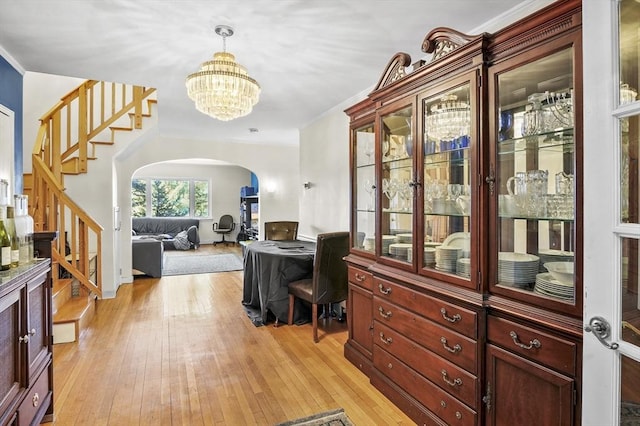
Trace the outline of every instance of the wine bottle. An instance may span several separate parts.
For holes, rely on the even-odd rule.
[[[11,245],[11,267],[13,268],[19,266],[19,239],[16,230],[15,223],[14,206],[7,206],[7,218],[5,222],[5,229],[8,233]]]
[[[0,208],[0,271],[4,271],[10,269],[11,265],[11,242],[7,231],[4,224],[6,220],[6,208]]]

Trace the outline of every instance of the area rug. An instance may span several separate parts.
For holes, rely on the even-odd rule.
[[[338,409],[329,411],[287,422],[277,424],[276,426],[302,426],[300,425],[309,426],[353,426],[353,424],[346,415],[343,409]]]
[[[165,254],[162,275],[165,276],[211,273],[243,270],[243,265],[242,261],[237,255],[228,253],[222,254],[176,254],[172,253],[170,256]]]

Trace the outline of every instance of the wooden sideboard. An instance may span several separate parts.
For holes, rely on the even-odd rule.
[[[53,421],[52,308],[52,290],[51,259],[39,258],[32,263],[15,268],[0,274],[0,425],[28,425]],[[37,246],[41,248],[40,255],[51,255],[50,247],[56,233],[40,233],[35,236]]]

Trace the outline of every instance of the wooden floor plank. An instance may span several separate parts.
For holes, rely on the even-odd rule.
[[[356,425],[398,424],[409,425],[414,423],[369,384],[369,380],[343,357],[343,347],[347,338],[346,323],[328,321],[327,328],[320,326],[320,343],[313,343],[310,324],[255,327],[248,318],[240,302],[242,297],[242,271],[156,278],[136,278],[134,283],[121,285],[115,299],[98,300],[95,318],[79,342],[54,345],[54,422],[48,425],[173,425],[270,425],[332,409],[343,408]],[[238,247],[202,246],[200,251],[241,253]]]

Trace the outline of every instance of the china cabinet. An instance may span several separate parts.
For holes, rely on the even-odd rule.
[[[579,424],[581,353],[582,268],[581,179],[581,1],[561,0],[495,33],[469,36],[447,28],[438,28],[426,35],[422,47],[431,58],[414,62],[403,52],[393,57],[369,97],[345,111],[350,116],[352,215],[348,313],[349,335],[344,355],[370,377],[371,382],[419,424],[526,424],[538,419],[542,423]],[[531,404],[531,395],[536,395],[543,409]]]

